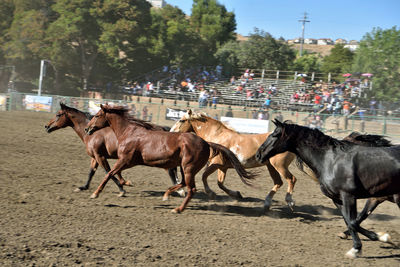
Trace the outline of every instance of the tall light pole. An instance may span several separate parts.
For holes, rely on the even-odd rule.
[[[305,24],[306,22],[310,22],[311,21],[307,20],[308,16],[307,18],[307,14],[308,13],[304,12],[304,16],[303,19],[299,20],[299,22],[302,22],[302,34],[300,42],[300,57],[302,56],[303,50],[304,38]]]

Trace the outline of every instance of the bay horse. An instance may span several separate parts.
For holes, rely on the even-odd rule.
[[[358,234],[359,232],[374,241],[391,242],[389,234],[385,233],[376,233],[362,228],[357,220],[357,199],[392,195],[400,193],[400,146],[380,147],[368,147],[343,140],[339,140],[324,134],[318,130],[294,124],[284,123],[274,120],[276,127],[273,132],[260,147],[255,155],[259,162],[263,162],[280,153],[289,151],[295,154],[312,169],[319,181],[321,190],[324,195],[331,198],[333,202],[340,210],[353,240],[353,247],[346,253],[346,257],[355,258],[361,254],[362,244]]]
[[[231,151],[220,145],[206,142],[201,138],[190,133],[175,133],[150,130],[151,126],[146,122],[135,118],[128,115],[128,109],[120,106],[100,105],[101,108],[88,124],[85,130],[88,135],[92,134],[100,129],[108,126],[114,131],[119,143],[118,150],[118,160],[91,197],[96,198],[104,188],[110,177],[121,172],[125,169],[138,165],[165,168],[172,168],[180,166],[183,173],[183,178],[180,184],[171,187],[164,193],[164,200],[172,192],[184,186],[187,186],[187,195],[180,206],[172,210],[172,212],[179,213],[183,211],[192,197],[196,190],[195,185],[195,176],[207,163],[210,154],[222,154],[224,158],[228,159],[234,167],[240,177],[245,184],[251,184],[247,181],[255,177],[241,166],[239,161]],[[206,170],[213,167],[211,164]]]
[[[257,150],[269,135],[271,133],[253,134],[246,134],[240,133],[228,127],[223,123],[208,116],[203,113],[194,113],[190,108],[185,115],[171,127],[171,131],[176,132],[193,132],[208,142],[213,142],[224,146],[231,150],[237,157],[245,168],[251,168],[263,166],[267,166],[272,179],[274,183],[273,187],[266,197],[264,203],[264,209],[269,210],[272,203],[272,199],[274,195],[283,183],[281,177],[283,177],[289,182],[285,199],[291,210],[293,210],[295,203],[292,196],[296,179],[294,175],[289,171],[288,167],[295,158],[295,154],[287,152],[274,156],[270,160],[260,164],[255,157]],[[239,191],[233,191],[224,186],[224,182],[227,170],[232,167],[229,162],[218,156],[214,157],[210,157],[209,161],[216,167],[210,168],[203,175],[203,181],[206,193],[213,199],[216,195],[209,187],[207,181],[208,176],[218,169],[218,186],[230,196],[239,199],[242,197]]]
[[[91,158],[90,168],[87,181],[86,181],[85,185],[79,187],[74,191],[88,190],[92,179],[99,165],[108,173],[111,169],[107,159],[118,159],[117,153],[118,143],[116,136],[110,127],[106,127],[89,136],[84,131],[87,124],[92,117],[90,114],[68,106],[60,102],[60,110],[57,111],[55,117],[50,120],[45,126],[47,133],[50,133],[63,128],[69,127],[73,128],[76,133],[86,146],[86,152]],[[129,181],[125,181],[121,175],[122,174],[117,174],[118,180],[114,177],[111,178],[116,184],[120,192],[118,196],[123,196],[125,193],[123,185],[131,186],[133,184]],[[178,181],[176,168],[168,170],[172,183],[177,185]],[[169,129],[154,125],[154,129],[168,131]],[[177,191],[181,196],[185,195],[184,190]]]

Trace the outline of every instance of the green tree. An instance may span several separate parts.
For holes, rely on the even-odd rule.
[[[321,60],[319,56],[318,55],[305,53],[302,57],[297,57],[294,61],[292,66],[291,67],[292,70],[299,71],[307,73],[316,72],[320,72],[321,64]]]
[[[400,100],[400,30],[395,27],[392,28],[384,30],[379,28],[372,29],[372,32],[365,34],[360,43],[360,47],[356,51],[353,67],[353,71],[373,73],[373,90],[369,95],[374,96],[381,100],[391,101],[395,102]]]
[[[226,75],[233,75],[235,71],[239,65],[239,60],[238,56],[240,52],[240,44],[236,41],[229,41],[219,48],[215,54],[215,57],[220,65],[223,67],[224,73]]]
[[[160,66],[165,64],[169,65],[170,64],[182,67],[192,65],[197,63],[197,45],[200,41],[200,37],[190,26],[189,21],[183,11],[176,7],[167,4],[163,9],[152,9],[152,31],[154,38],[152,42],[151,51],[153,55],[155,66]]]
[[[236,28],[236,22],[234,12],[228,12],[225,7],[216,0],[193,0],[192,13],[190,19],[191,24],[195,32],[201,36],[203,42],[199,42],[197,46],[200,51],[199,60],[201,64],[209,64],[214,63],[214,58],[213,56],[217,49],[226,42],[231,40],[235,40],[236,36],[235,32]]]
[[[331,73],[335,75],[339,78],[341,77],[340,75],[344,73],[349,71],[353,62],[354,53],[348,49],[343,46],[345,45],[341,44],[336,44],[331,50],[331,51],[330,55],[324,57],[322,61],[322,63],[321,70],[326,73]]]
[[[292,63],[295,58],[295,51],[288,46],[285,42],[278,40],[274,39],[270,34],[256,28],[255,28],[254,32],[250,35],[248,40],[241,43],[241,47],[239,55],[239,63],[241,67],[256,69],[259,68],[263,68],[271,70],[286,70]]]

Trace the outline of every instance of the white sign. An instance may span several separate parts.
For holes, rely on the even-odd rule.
[[[269,131],[269,120],[263,120],[249,119],[239,118],[225,117],[221,117],[221,122],[222,122],[228,126],[239,132],[244,133],[265,133]]]

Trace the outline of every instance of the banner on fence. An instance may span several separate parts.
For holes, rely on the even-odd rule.
[[[28,110],[43,111],[47,112],[51,112],[52,102],[52,97],[43,96],[33,95],[26,95],[25,98],[25,108]]]
[[[182,116],[186,114],[186,110],[177,109],[167,108],[166,107],[166,112],[165,119],[168,120],[172,120],[176,121],[180,119]]]
[[[228,126],[239,132],[244,133],[264,133],[268,132],[269,128],[269,120],[263,120],[251,119],[239,118],[225,117],[221,117],[221,122],[222,122]]]

